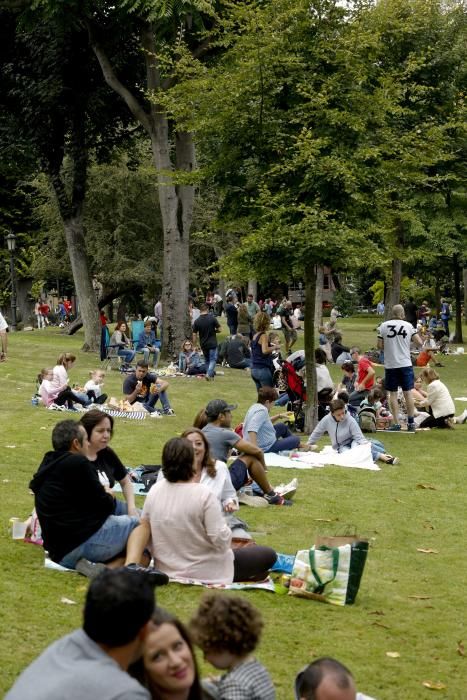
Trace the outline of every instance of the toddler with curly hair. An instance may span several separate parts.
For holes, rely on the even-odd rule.
[[[275,690],[268,672],[264,666],[254,658],[253,653],[259,642],[263,624],[260,612],[246,599],[239,596],[209,593],[203,596],[197,612],[190,622],[190,627],[195,643],[202,649],[205,659],[215,667],[227,671],[224,675],[214,681],[204,682],[208,694],[218,700],[275,700]]]

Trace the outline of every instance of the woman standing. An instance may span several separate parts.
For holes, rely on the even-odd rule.
[[[191,640],[185,626],[176,618],[166,611],[157,607],[151,620],[150,630],[145,638],[142,658],[129,668],[129,673],[149,690],[152,700],[202,700],[203,696],[198,670]]]
[[[250,319],[247,306],[244,302],[238,306],[237,321],[237,332],[246,337],[250,338]]]
[[[94,465],[100,481],[107,491],[111,493],[116,481],[120,483],[125,501],[115,499],[114,515],[127,515],[139,517],[140,514],[136,507],[132,481],[126,469],[114,451],[108,446],[113,434],[114,418],[94,408],[83,415],[80,422],[86,430],[89,443],[87,457]]]
[[[119,321],[116,326],[114,332],[111,337],[109,346],[113,347],[117,347],[117,355],[123,358],[126,364],[130,364],[133,360],[137,352],[131,349],[131,339],[126,335],[129,329],[125,321]]]
[[[270,326],[270,321],[269,317],[266,313],[260,312],[255,315],[253,322],[255,333],[250,345],[252,365],[251,366],[251,375],[258,390],[264,386],[273,386],[273,365],[272,354],[280,349],[280,343],[270,343],[266,334]]]

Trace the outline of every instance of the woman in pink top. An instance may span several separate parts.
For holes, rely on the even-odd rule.
[[[144,549],[148,544],[155,561],[155,566],[172,578],[191,579],[213,584],[228,584],[234,581],[263,580],[276,559],[276,553],[271,548],[254,545],[233,551],[231,547],[231,532],[222,514],[218,497],[204,484],[195,481],[193,445],[185,438],[173,438],[164,445],[162,457],[162,468],[165,479],[156,483],[151,489],[146,499],[140,525],[134,532],[127,548],[127,564],[141,561]]]

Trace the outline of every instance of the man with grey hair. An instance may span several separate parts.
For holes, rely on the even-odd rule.
[[[398,304],[392,308],[392,319],[384,322],[379,326],[378,341],[378,347],[384,351],[385,387],[389,394],[389,404],[392,415],[392,424],[389,430],[394,431],[400,431],[401,427],[398,421],[398,388],[401,387],[404,394],[408,418],[407,430],[411,432],[415,431],[414,416],[414,403],[411,391],[414,386],[414,374],[410,352],[412,340],[421,347],[423,342],[412,324],[405,320],[405,313],[402,305]]]

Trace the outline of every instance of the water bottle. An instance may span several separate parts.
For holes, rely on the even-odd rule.
[[[31,399],[31,405],[37,407],[39,404],[39,400],[37,396],[33,396]]]

